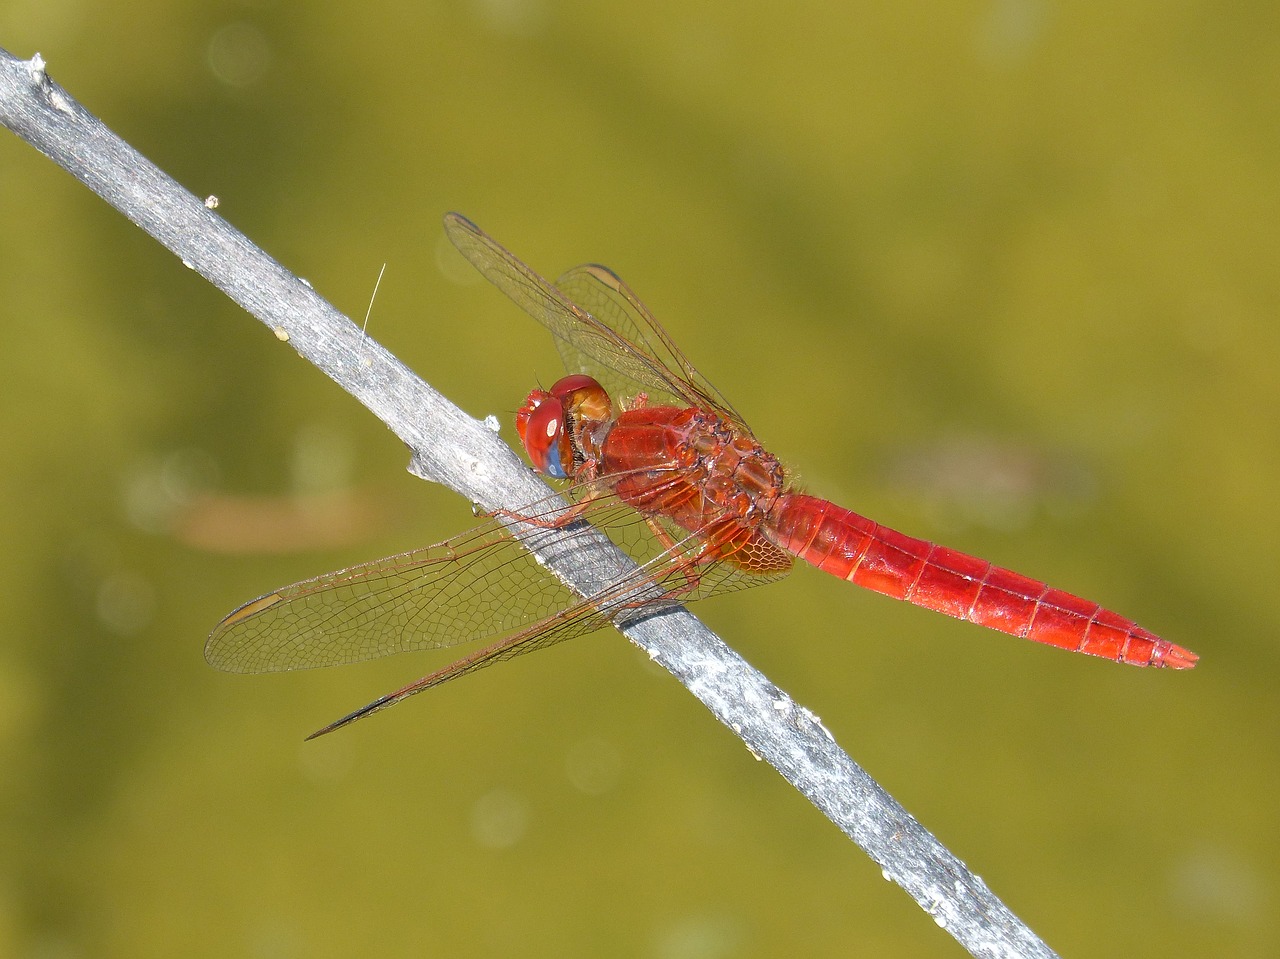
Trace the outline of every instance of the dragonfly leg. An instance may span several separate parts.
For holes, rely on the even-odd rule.
[[[683,584],[669,586],[670,594],[674,599],[692,593],[701,585],[701,569],[720,558],[717,548],[711,539],[700,538],[696,550],[690,551],[685,546],[693,537],[678,542],[655,517],[647,516],[644,520],[653,534],[673,558],[671,564],[673,574],[683,580]]]
[[[602,498],[604,490],[598,483],[592,482],[595,478],[592,474],[582,486],[585,491],[580,498],[564,509],[552,515],[541,515],[500,508],[489,511],[481,511],[488,517],[508,519],[545,529],[564,528],[581,518],[592,504]]]

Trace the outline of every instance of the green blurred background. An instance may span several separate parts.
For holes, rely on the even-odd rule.
[[[912,533],[965,549],[1105,603],[1204,657],[1192,674],[1145,672],[1033,646],[870,595],[812,571],[699,608],[709,625],[827,723],[842,744],[1064,956],[1274,956],[1280,949],[1276,482],[1280,464],[1280,9],[1274,4],[1060,4],[1022,0],[917,5],[551,2],[50,4],[0,5],[0,44],[23,58],[41,51],[57,81],[139,149],[352,316],[362,316],[381,263],[388,264],[369,330],[470,413],[508,418],[530,386],[560,372],[549,338],[444,246],[439,215],[460,209],[545,274],[591,259],[616,268],[810,490]],[[448,686],[333,737],[302,745],[311,729],[447,660],[429,656],[309,673],[247,678],[213,672],[200,655],[207,630],[235,605],[285,582],[444,538],[473,522],[466,502],[405,474],[406,452],[378,422],[174,258],[20,140],[0,135],[0,299],[10,332],[3,366],[0,624],[0,954],[29,957],[626,956],[689,959],[785,955],[956,956],[960,950],[856,849],[673,682],[615,634],[600,634]]]

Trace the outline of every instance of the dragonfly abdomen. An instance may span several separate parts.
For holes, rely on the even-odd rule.
[[[1134,665],[1191,668],[1198,657],[1097,604],[964,553],[903,534],[826,501],[802,494],[786,494],[777,500],[769,525],[770,537],[780,547],[833,575],[894,598],[1020,637],[1074,651]]]

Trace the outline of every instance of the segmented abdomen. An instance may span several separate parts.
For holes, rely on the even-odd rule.
[[[1190,669],[1198,657],[1097,604],[964,553],[902,534],[826,501],[802,494],[785,494],[778,499],[766,528],[771,539],[779,546],[823,570],[864,587],[913,604],[1034,641],[1134,665]]]

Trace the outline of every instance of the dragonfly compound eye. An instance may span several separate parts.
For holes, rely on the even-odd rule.
[[[516,417],[517,430],[531,462],[537,471],[554,478],[567,478],[572,459],[566,427],[567,417],[562,400],[538,389],[531,393],[524,407],[519,410]]]

